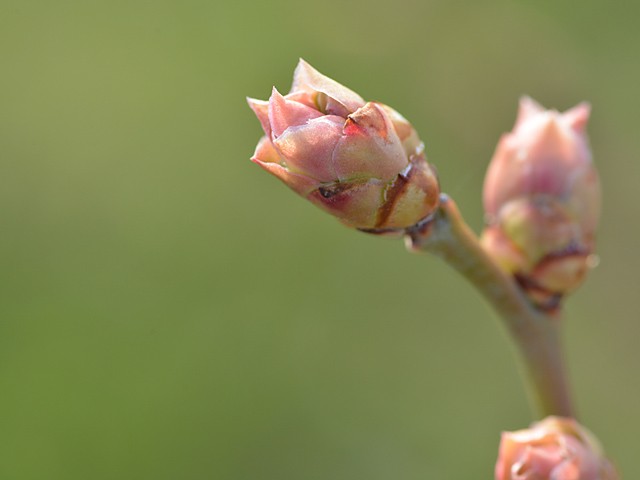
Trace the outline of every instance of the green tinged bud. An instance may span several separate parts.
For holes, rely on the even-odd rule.
[[[484,188],[484,202],[488,225],[482,237],[483,245],[505,269],[513,275],[534,303],[544,309],[556,308],[563,296],[577,287],[593,264],[594,238],[600,210],[600,188],[598,175],[592,163],[585,128],[589,113],[589,106],[583,103],[564,113],[546,110],[529,98],[522,98],[520,105],[520,111],[514,130],[501,139],[488,170]]]

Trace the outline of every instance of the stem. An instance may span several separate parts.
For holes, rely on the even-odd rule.
[[[574,413],[570,397],[559,331],[560,321],[558,313],[545,313],[533,307],[510,276],[495,263],[482,247],[473,231],[466,224],[453,200],[443,194],[439,209],[434,217],[406,230],[407,247],[413,251],[426,251],[440,256],[469,280],[492,305],[502,319],[519,350],[524,367],[530,380],[530,393],[537,408],[543,416],[554,415],[573,417]]]

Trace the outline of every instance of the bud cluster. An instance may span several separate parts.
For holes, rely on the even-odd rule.
[[[522,98],[515,127],[500,139],[486,175],[483,196],[487,224],[480,241],[465,224],[453,202],[441,193],[435,169],[427,162],[423,144],[412,125],[396,111],[383,103],[365,101],[356,93],[318,72],[300,59],[289,94],[282,95],[274,88],[268,101],[247,99],[265,131],[251,160],[281,180],[294,191],[349,226],[366,232],[406,234],[410,248],[439,254],[475,284],[503,315],[524,355],[527,370],[532,373],[533,387],[545,412],[565,416],[551,416],[525,430],[503,433],[495,473],[496,480],[618,480],[618,475],[593,435],[569,416],[573,413],[559,350],[555,322],[539,321],[551,317],[563,297],[581,283],[594,260],[594,237],[600,213],[601,196],[599,178],[593,164],[585,130],[591,109],[585,102],[563,113],[546,109],[528,97]],[[516,283],[531,301],[527,301],[515,287]]]

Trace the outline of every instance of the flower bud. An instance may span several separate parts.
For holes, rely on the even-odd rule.
[[[583,103],[564,113],[545,109],[531,99],[522,98],[514,130],[501,138],[488,170],[484,186],[484,205],[488,224],[482,238],[483,245],[505,269],[513,275],[534,303],[542,308],[549,309],[557,306],[562,296],[576,288],[582,281],[593,262],[594,236],[599,217],[601,195],[598,175],[593,165],[585,130],[591,108]]]
[[[552,416],[532,425],[529,429],[512,432],[503,432],[501,440],[498,458],[495,468],[495,480],[617,480],[619,477],[614,467],[604,456],[601,446],[593,434],[572,419]]]
[[[252,160],[281,180],[297,193],[336,217],[348,226],[375,232],[400,231],[417,223],[432,213],[438,205],[439,186],[435,170],[427,163],[423,145],[411,124],[397,112],[384,104],[364,101],[358,94],[321,74],[301,59],[295,71],[291,91],[284,97],[274,88],[269,101],[248,99],[249,104],[259,119],[265,134],[258,144]]]

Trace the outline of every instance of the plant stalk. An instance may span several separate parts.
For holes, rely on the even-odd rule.
[[[542,416],[555,415],[569,417],[574,416],[561,344],[559,312],[546,313],[532,306],[513,279],[483,249],[476,235],[466,224],[453,200],[443,194],[439,209],[431,218],[406,230],[407,249],[418,252],[426,251],[438,255],[457,270],[478,289],[498,313],[517,347],[530,384],[529,392],[536,409]]]

